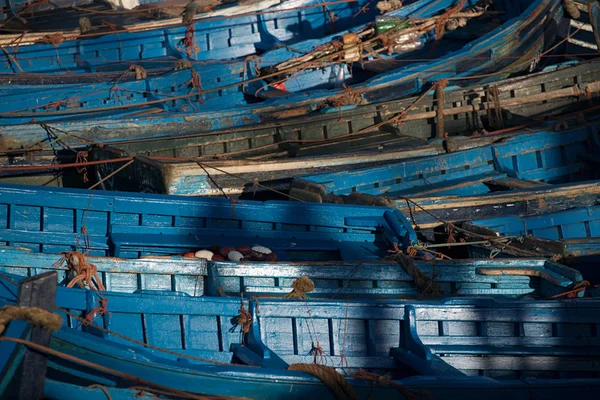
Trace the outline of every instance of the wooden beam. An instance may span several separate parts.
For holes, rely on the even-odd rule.
[[[22,281],[19,287],[17,302],[18,306],[37,307],[49,311],[54,311],[57,286],[57,271],[52,271],[43,274],[28,278]],[[24,400],[35,400],[43,398],[44,388],[47,366],[47,355],[27,349],[24,355],[19,380],[18,398]],[[35,343],[45,346],[49,346],[51,337],[51,333],[47,330],[41,327],[32,327],[30,340]]]
[[[546,183],[533,181],[514,178],[507,177],[502,179],[494,180],[489,181],[488,183],[493,185],[505,187],[513,189],[525,189],[538,188],[542,188],[550,185]]]

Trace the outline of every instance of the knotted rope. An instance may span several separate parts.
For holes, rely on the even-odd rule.
[[[33,325],[42,327],[50,331],[57,331],[62,325],[62,319],[59,315],[42,309],[37,307],[11,306],[5,306],[0,309],[0,335],[4,332],[9,322],[13,320],[23,320]]]
[[[446,24],[450,18],[455,14],[461,11],[464,7],[466,3],[466,0],[460,0],[458,4],[450,9],[440,16],[436,22],[434,31],[435,33],[435,40],[440,40],[443,36],[445,32],[445,28]]]
[[[312,292],[315,288],[314,284],[312,280],[306,276],[302,276],[295,280],[292,284],[293,290],[283,298],[296,299],[306,299],[306,294]]]
[[[61,33],[56,33],[48,35],[47,35],[38,40],[37,42],[54,45],[55,47],[61,44],[65,41],[65,36]]]
[[[569,299],[573,299],[577,298],[579,293],[586,290],[588,288],[595,288],[600,285],[593,285],[588,281],[585,280],[580,282],[573,286],[574,289],[551,296],[550,299],[555,299],[565,297]]]
[[[192,68],[192,65],[190,61],[186,60],[178,60],[175,65],[174,70],[177,71],[181,70],[190,69]]]
[[[87,183],[89,182],[88,171],[87,166],[82,166],[84,167],[77,167],[76,170],[77,173],[82,174],[82,181],[83,183]],[[88,152],[86,151],[78,151],[76,155],[76,163],[87,163],[88,161]]]
[[[139,80],[147,78],[147,73],[143,67],[135,65],[130,65],[129,67],[129,71],[135,72],[136,81],[137,80]]]
[[[190,23],[187,28],[184,37],[182,41],[185,49],[184,51],[190,58],[194,55],[198,53],[200,50],[195,41],[195,28],[194,24]]]
[[[80,282],[84,285],[88,285],[90,289],[97,291],[104,291],[106,290],[101,280],[98,275],[96,266],[87,262],[84,254],[78,251],[60,253],[64,256],[53,265],[56,266],[60,266],[65,260],[67,263],[67,267],[72,270],[77,274],[69,283],[67,287],[71,288],[72,287]]]
[[[108,300],[107,298],[101,298],[99,301],[99,305],[95,307],[88,312],[87,313],[85,317],[85,321],[89,322],[87,323],[92,323],[96,318],[104,316],[106,314],[110,314],[110,313],[107,308]]]
[[[116,31],[118,27],[117,25],[104,20],[103,18],[100,23],[101,26],[105,27],[110,31]]]
[[[242,300],[242,303],[238,311],[239,316],[235,318],[239,326],[241,326],[242,330],[244,334],[249,332],[251,324],[252,324],[252,316],[248,310],[245,307]]]
[[[288,367],[288,370],[304,372],[318,378],[334,395],[337,400],[360,400],[354,389],[342,375],[337,371],[334,368],[322,365],[314,364],[293,364]]]
[[[375,385],[379,386],[386,386],[395,388],[403,395],[406,400],[418,400],[422,398],[422,396],[419,396],[409,389],[393,381],[393,379],[388,375],[382,375],[370,372],[360,369],[359,372],[354,374],[354,378],[357,379],[366,381],[371,382]]]
[[[443,293],[441,289],[434,279],[427,276],[417,267],[413,259],[403,254],[395,254],[394,260],[403,267],[412,279],[419,290],[419,293],[424,296],[438,296]]]
[[[362,99],[361,95],[353,90],[352,87],[343,85],[344,93],[338,97],[331,100],[331,105],[336,108],[341,108],[345,106],[352,105],[358,105],[361,103]]]

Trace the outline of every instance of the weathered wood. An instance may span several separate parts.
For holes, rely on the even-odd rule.
[[[52,271],[23,280],[20,284],[17,303],[19,306],[36,307],[49,311],[53,311],[55,306],[56,293],[57,287],[57,272]],[[27,400],[34,400],[43,398],[47,364],[47,355],[27,349],[23,358],[18,399]],[[30,340],[35,343],[44,346],[49,346],[51,335],[49,331],[41,327],[32,327]]]
[[[441,221],[452,222],[464,221],[474,219],[486,219],[512,215],[533,215],[563,210],[571,208],[586,207],[600,204],[600,185],[596,183],[589,184],[574,184],[545,189],[541,187],[536,189],[509,193],[499,192],[484,196],[475,196],[417,197],[410,199],[420,206],[400,199],[395,201],[394,205],[406,215],[412,223],[422,229],[433,228],[442,224]]]
[[[82,35],[79,29],[67,31],[55,31],[38,33],[12,34],[5,34],[0,37],[0,46],[10,46],[16,43],[20,46],[24,46],[36,43],[42,41],[45,37],[58,34],[63,35],[65,40],[74,40],[79,38],[92,37],[97,36],[97,34]],[[251,13],[280,3],[280,0],[262,0],[264,1],[254,2],[207,12],[196,15],[195,20],[223,16],[240,15],[246,13]],[[180,26],[182,23],[181,17],[163,20],[140,23],[125,26],[120,30],[113,31],[110,33],[119,33],[144,31],[159,28],[163,28]]]
[[[445,88],[439,84],[436,88],[435,94],[436,100],[436,128],[437,132],[436,137],[439,138],[443,138],[445,134],[444,123],[444,107],[445,99],[444,92]]]
[[[533,181],[514,178],[504,178],[500,180],[493,180],[489,181],[489,184],[506,187],[512,189],[524,189],[537,188],[547,186],[549,185],[545,183]]]

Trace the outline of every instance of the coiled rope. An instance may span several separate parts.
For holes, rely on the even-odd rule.
[[[42,327],[50,331],[57,331],[62,325],[62,319],[59,315],[42,309],[37,307],[13,306],[5,306],[0,309],[0,335],[4,332],[9,322],[15,320],[23,320],[33,325]]]
[[[294,364],[288,367],[288,370],[304,372],[318,378],[334,395],[337,400],[360,400],[352,385],[337,371],[332,367],[316,364]]]
[[[306,276],[302,276],[295,280],[292,284],[293,290],[283,298],[298,299],[306,299],[306,294],[312,292],[315,288],[314,284],[312,280]]]

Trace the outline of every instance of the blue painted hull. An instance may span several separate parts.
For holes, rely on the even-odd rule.
[[[28,122],[34,117],[36,121],[71,120],[86,118],[114,118],[118,113],[122,118],[135,113],[162,110],[196,114],[235,107],[247,106],[250,114],[258,98],[251,99],[258,90],[269,87],[266,82],[256,82],[239,90],[242,81],[253,76],[253,62],[240,62],[200,65],[193,67],[199,75],[193,75],[190,70],[174,72],[166,76],[115,85],[100,85],[76,89],[79,94],[74,97],[74,87],[70,92],[64,88],[57,92],[47,92],[42,104],[32,105],[26,98],[19,102],[19,93],[14,93],[14,98],[5,97],[5,112],[0,115],[3,124],[9,125]],[[533,4],[527,3],[505,9],[515,18],[457,51],[441,55],[439,60],[428,63],[415,63],[383,73],[352,86],[354,92],[360,94],[361,102],[377,102],[411,95],[421,91],[435,81],[444,78],[458,79],[457,84],[493,81],[530,68],[532,56],[540,54],[551,46],[562,22],[562,7],[557,0],[539,0]],[[292,107],[323,104],[347,95],[346,89],[338,89],[343,80],[331,82],[328,73],[319,75],[313,71],[294,75],[285,81],[286,86],[294,88],[298,93],[267,100],[259,105],[276,110]],[[423,0],[414,4],[414,9],[421,10],[414,13],[407,7],[392,14],[428,17],[452,5],[451,1],[432,3]],[[297,54],[287,49],[280,49],[262,54],[260,63],[261,67],[274,65]],[[316,41],[300,42],[296,47],[311,49],[317,44],[329,41],[331,37]],[[315,90],[324,85],[327,90]],[[23,93],[32,90],[22,87]],[[189,82],[197,82],[191,88]],[[507,39],[514,36],[518,41]],[[493,55],[503,54],[499,59]]]
[[[316,287],[310,294],[311,298],[334,298],[338,299],[415,297],[421,293],[409,274],[395,260],[354,263],[332,262],[327,263],[251,262],[238,263],[210,261],[178,257],[131,259],[88,257],[87,261],[96,266],[99,278],[107,291],[130,293],[181,293],[193,296],[216,296],[225,295],[249,298],[256,296],[284,296],[292,291],[292,283],[301,276],[309,276]],[[433,262],[415,261],[415,266],[429,277],[434,276],[442,296],[487,296],[521,298],[547,298],[566,291],[584,279],[579,272],[549,261],[520,259],[516,260],[441,260]],[[9,248],[0,249],[0,272],[26,277],[50,271],[58,271],[59,284],[67,285],[74,277],[62,255],[35,253]],[[513,271],[513,275],[499,273],[502,271]]]
[[[91,35],[73,40],[67,40],[58,45],[38,43],[6,47],[6,53],[1,54],[0,74],[17,74],[21,72],[52,74],[74,73],[79,74],[110,73],[123,73],[133,63],[149,70],[162,67],[173,70],[177,60],[195,61],[228,59],[243,57],[267,50],[278,44],[291,44],[300,40],[320,37],[335,31],[346,29],[370,20],[379,13],[375,6],[362,13],[358,13],[368,1],[364,0],[328,5],[327,9],[336,15],[337,19],[332,23],[328,12],[321,7],[313,7],[320,2],[314,0],[290,0],[270,8],[267,12],[230,18],[219,16],[198,20],[194,23],[196,51],[183,43],[188,25],[171,21],[169,26],[134,32],[135,26],[130,27],[133,31],[99,35]]]
[[[414,231],[404,216],[394,209],[363,206],[358,207],[284,202],[262,202],[248,201],[232,203],[224,199],[181,199],[164,196],[115,192],[99,192],[10,185],[1,185],[0,190],[0,206],[5,228],[0,230],[0,239],[4,244],[29,248],[37,252],[57,253],[74,249],[89,250],[90,255],[116,256],[137,258],[142,255],[169,255],[206,248],[216,245],[233,247],[263,245],[275,251],[281,261],[374,260],[388,254],[394,243],[407,247],[415,238]]]
[[[559,212],[571,209],[591,207],[600,204],[600,181],[590,181],[581,183],[550,185],[532,189],[518,189],[471,196],[432,196],[413,198],[423,209],[410,205],[410,210],[405,200],[393,200],[393,205],[406,215],[410,215],[410,222],[422,229],[430,229],[442,225],[440,220],[452,223],[496,219],[503,218],[524,217]]]
[[[302,179],[323,185],[326,192],[338,195],[348,195],[354,192],[391,197],[413,197],[451,195],[459,196],[484,194],[491,192],[490,186],[501,185],[503,180],[514,179],[531,183],[557,184],[590,180],[600,178],[593,159],[600,151],[595,134],[599,121],[594,121],[589,124],[562,131],[554,131],[549,124],[535,132],[518,134],[492,144],[458,152],[363,168],[353,169],[351,174],[339,172],[303,176]]]
[[[346,378],[360,397],[381,398],[399,397],[398,388],[357,379],[358,369],[387,375],[404,389],[422,398],[428,394],[437,399],[504,398],[529,399],[532,394],[537,398],[551,399],[558,393],[590,395],[596,391],[599,383],[597,360],[600,354],[594,328],[600,319],[596,300],[529,302],[504,302],[481,299],[410,303],[400,301],[346,302],[261,300],[259,310],[254,300],[245,305],[253,317],[247,333],[240,336],[240,327],[235,325],[241,300],[224,298],[188,298],[165,296],[106,293],[109,313],[95,316],[94,325],[81,327],[73,318],[68,319],[64,328],[53,336],[52,348],[63,353],[180,390],[203,394],[273,399],[306,397],[331,398],[329,390],[315,378],[301,372],[286,370],[290,364],[320,362],[335,366],[345,365]],[[110,388],[128,388],[132,383],[93,368],[83,368],[58,356],[50,356],[49,378],[67,383],[90,384],[97,383]],[[69,309],[73,315],[93,315],[99,297],[91,291],[58,288],[57,306]],[[4,280],[0,286],[0,297],[10,304],[16,294],[16,287]],[[95,326],[142,341],[153,349],[104,332]],[[315,345],[323,351],[315,354]]]
[[[533,236],[544,239],[564,241],[569,256],[576,257],[600,255],[600,206],[593,206],[531,216],[514,216],[474,221],[476,225],[486,227],[498,232],[501,236]]]

